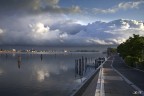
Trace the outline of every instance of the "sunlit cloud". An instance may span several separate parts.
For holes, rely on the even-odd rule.
[[[105,40],[93,39],[89,39],[88,38],[87,43],[97,44],[104,45],[110,45],[114,43],[112,42],[106,42]]]
[[[18,27],[18,30],[8,31],[11,29],[6,29],[4,32],[2,29],[0,30],[2,35],[1,34],[1,39],[0,44],[12,44],[16,45],[20,44],[27,45],[40,45],[59,46],[78,46],[97,45],[97,44],[104,45],[115,44],[119,44],[123,42],[128,38],[134,34],[144,35],[144,23],[141,21],[133,20],[117,19],[119,20],[114,20],[109,22],[97,21],[87,25],[83,25],[79,24],[75,21],[71,20],[67,20],[53,23],[40,22],[36,22],[31,24],[28,22],[28,27],[24,27],[27,29],[25,30],[21,30],[23,29],[23,26],[22,26]],[[21,28],[22,27],[22,29],[19,29]]]
[[[133,9],[138,9],[141,4],[144,4],[144,1],[136,1],[134,2],[124,2],[120,3],[117,5],[111,8],[105,9],[93,8],[92,10],[95,14],[102,13],[106,13],[104,14],[109,13],[114,13],[120,10],[124,10]]]

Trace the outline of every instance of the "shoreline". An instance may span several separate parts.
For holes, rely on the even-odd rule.
[[[89,54],[87,53],[91,54],[100,53],[102,52],[0,52],[0,54]]]

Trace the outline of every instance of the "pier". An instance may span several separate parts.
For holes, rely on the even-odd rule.
[[[144,96],[144,83],[141,82],[144,81],[144,72],[127,67],[122,60],[118,55],[113,55],[115,56],[111,56],[106,62],[102,63],[90,77],[90,78],[83,83],[81,87],[77,88],[77,90],[70,96]],[[134,74],[134,78],[133,76],[130,76]],[[128,74],[129,72],[129,76]],[[134,79],[135,77],[135,81]]]

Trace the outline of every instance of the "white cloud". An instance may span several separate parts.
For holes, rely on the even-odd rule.
[[[29,34],[30,38],[32,38],[36,41],[43,41],[41,42],[45,41],[44,42],[48,40],[58,39],[56,38],[58,38],[60,33],[62,33],[58,30],[49,30],[51,29],[47,26],[46,26],[42,23],[39,22],[35,24],[30,26],[32,32]]]
[[[131,2],[119,3],[117,8],[122,9],[127,9],[138,8],[140,4],[144,3],[144,1],[139,1],[135,2]]]
[[[87,42],[90,43],[95,44],[106,45],[110,45],[114,43],[110,42],[106,42],[105,40],[95,39],[88,39]]]
[[[71,45],[75,46],[86,45],[93,45],[100,44],[104,45],[113,44],[119,44],[123,42],[128,38],[134,34],[144,35],[144,23],[141,21],[133,20],[129,20],[120,19],[109,22],[105,22],[97,21],[87,25],[82,25],[75,23],[72,21],[65,21],[53,24],[48,26],[47,24],[40,22],[33,24],[29,24],[29,29],[30,30],[26,31],[25,30],[21,32],[17,31],[10,31],[8,30],[4,32],[2,31],[0,31],[4,33],[0,36],[2,37],[0,43],[1,44],[21,44],[48,45],[64,45]]]
[[[143,22],[134,20],[130,20],[118,19],[120,20],[116,20],[109,22],[95,22],[86,26],[84,31],[79,32],[77,35],[77,36],[82,38],[84,39],[85,37],[86,43],[95,44],[100,44],[104,45],[111,44],[119,44],[123,42],[128,38],[134,34],[136,34],[143,35],[144,37],[144,32],[143,28],[144,26]]]
[[[114,13],[120,10],[124,10],[131,9],[139,8],[139,4],[140,5],[144,3],[144,1],[136,1],[134,2],[124,2],[120,3],[117,5],[111,8],[106,9],[102,9],[94,8],[92,10],[95,14],[102,13],[106,13],[104,14],[109,13]]]
[[[64,39],[65,41],[68,37],[68,34],[66,33],[61,33],[59,36],[59,38],[60,42],[64,42]]]
[[[38,33],[38,34],[42,34],[48,32],[49,31],[49,27],[45,27],[44,24],[40,23],[37,23],[34,27],[32,25],[29,27],[33,27],[32,29],[32,31]]]

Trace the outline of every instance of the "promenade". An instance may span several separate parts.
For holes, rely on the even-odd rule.
[[[140,96],[140,95],[135,93],[136,90],[126,82],[125,82],[124,78],[123,78],[113,69],[112,64],[114,65],[115,63],[115,61],[113,61],[113,57],[111,57],[104,65],[102,69],[103,69],[103,73],[104,85],[104,91],[103,96]],[[115,58],[114,60],[116,60]]]
[[[130,83],[126,82],[125,77],[124,77],[115,70],[113,66],[117,64],[118,62],[115,61],[121,61],[120,58],[110,57],[101,68],[97,74],[96,74],[94,78],[91,82],[83,92],[81,96],[143,96],[141,92],[143,90],[136,90],[136,88],[135,88],[130,84],[134,84],[132,83]],[[131,75],[130,73],[129,75]],[[118,69],[118,66],[117,67]]]

